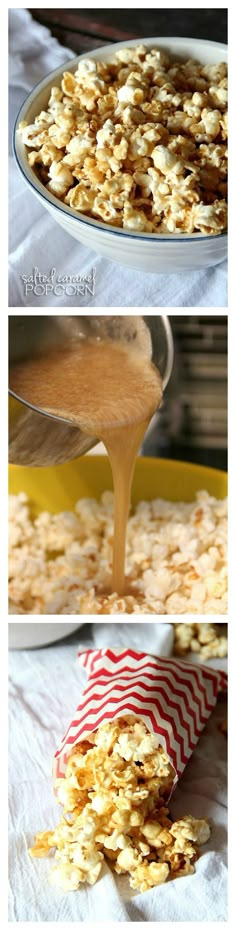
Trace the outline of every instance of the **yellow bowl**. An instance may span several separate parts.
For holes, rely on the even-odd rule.
[[[9,493],[16,494],[23,490],[30,499],[32,517],[44,510],[54,513],[73,508],[78,499],[84,497],[99,499],[104,490],[111,490],[113,486],[110,465],[107,457],[102,455],[88,455],[61,465],[41,468],[9,465]],[[206,490],[213,496],[221,500],[227,493],[227,476],[225,472],[203,466],[165,459],[138,457],[136,463],[132,491],[132,505],[142,500],[151,500],[158,497],[175,501],[192,501],[197,490]]]

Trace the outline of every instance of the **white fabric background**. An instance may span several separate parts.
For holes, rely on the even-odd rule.
[[[145,274],[122,267],[99,256],[85,247],[62,230],[41,206],[25,184],[12,155],[12,130],[20,107],[28,93],[49,71],[75,55],[71,50],[61,47],[46,28],[33,21],[27,10],[10,9],[10,153],[9,157],[10,203],[9,219],[10,231],[10,261],[9,306],[16,306],[62,306],[118,307],[123,306],[162,307],[166,306],[181,307],[225,307],[227,303],[227,263],[185,275],[159,275]],[[69,297],[25,295],[21,275],[30,275],[36,266],[42,274],[49,274],[54,266],[60,275],[85,275],[96,269],[95,295]]]
[[[211,840],[204,846],[194,875],[175,880],[143,894],[132,892],[125,877],[114,878],[107,865],[103,866],[100,880],[92,887],[81,886],[81,890],[64,894],[49,885],[47,879],[51,866],[50,859],[31,860],[26,850],[32,844],[34,833],[39,830],[52,829],[58,820],[59,810],[52,791],[51,764],[54,752],[71,719],[80,698],[86,678],[85,671],[75,663],[77,648],[125,645],[147,650],[152,653],[167,655],[171,654],[173,634],[169,623],[114,623],[85,624],[66,639],[41,649],[9,652],[10,687],[9,708],[9,856],[10,891],[9,921],[118,921],[223,921],[227,920],[226,907],[227,883],[226,874],[226,741],[218,729],[218,722],[226,716],[225,702],[219,702],[203,733],[170,803],[171,814],[178,817],[190,813],[197,817],[208,816],[212,821]],[[212,664],[216,667],[225,667],[226,660],[215,660]]]

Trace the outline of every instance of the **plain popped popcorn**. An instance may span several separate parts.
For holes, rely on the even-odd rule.
[[[141,44],[133,48],[123,48],[116,52],[112,62],[96,61],[91,58],[81,58],[75,73],[64,72],[60,87],[52,86],[46,110],[37,115],[33,124],[21,121],[18,131],[29,150],[28,161],[47,190],[75,211],[116,227],[143,233],[191,233],[219,234],[227,227],[227,65],[223,63],[203,65],[193,60],[177,61],[158,48],[149,50]]]
[[[10,613],[53,614],[225,614],[227,610],[227,500],[217,500],[203,490],[197,492],[195,501],[188,503],[175,503],[159,499],[138,503],[128,522],[126,548],[126,575],[128,594],[120,598],[116,593],[110,594],[113,533],[113,493],[104,492],[99,502],[94,499],[80,499],[72,511],[53,515],[48,512],[41,513],[37,518],[31,519],[29,501],[24,493],[9,498],[9,583]]]

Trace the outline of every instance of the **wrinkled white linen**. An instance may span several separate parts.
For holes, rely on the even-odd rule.
[[[9,172],[10,188],[10,208],[9,215],[10,237],[9,260],[9,306],[58,307],[128,307],[132,306],[153,307],[193,307],[225,307],[227,303],[227,263],[188,274],[156,275],[135,271],[104,259],[75,240],[61,228],[41,205],[25,184],[12,154],[12,143],[10,138]],[[11,136],[18,112],[27,94],[47,73],[74,56],[72,51],[60,46],[47,29],[34,21],[27,10],[10,9],[10,132]],[[62,296],[54,293],[40,295],[36,292],[27,291],[21,275],[31,276],[35,268],[48,277],[52,269],[56,269],[55,276],[92,275],[95,268],[95,286],[90,288],[94,295],[85,286],[85,294],[70,296],[65,291]]]
[[[68,638],[40,649],[9,652],[10,687],[9,692],[9,863],[10,889],[9,921],[84,921],[88,922],[177,921],[223,921],[227,919],[226,910],[227,881],[226,862],[226,741],[218,729],[218,722],[225,718],[225,702],[219,702],[203,733],[170,803],[171,814],[177,817],[189,812],[197,817],[206,816],[212,820],[211,839],[202,849],[194,875],[176,880],[141,894],[131,890],[127,878],[114,877],[108,866],[104,864],[99,881],[92,887],[81,886],[79,891],[65,894],[49,885],[47,878],[52,864],[50,859],[30,859],[26,850],[32,844],[34,833],[41,829],[52,829],[58,820],[59,810],[52,791],[51,766],[53,754],[74,713],[86,681],[86,672],[75,663],[77,649],[125,645],[162,655],[171,655],[173,636],[171,623],[137,623],[136,619],[134,623],[86,623]],[[214,667],[226,667],[226,660],[213,660]]]

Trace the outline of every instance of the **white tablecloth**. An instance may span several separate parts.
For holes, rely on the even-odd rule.
[[[212,820],[211,839],[202,849],[194,875],[176,880],[141,894],[132,892],[126,877],[114,878],[107,865],[103,866],[100,880],[92,887],[81,886],[81,890],[64,894],[49,885],[47,879],[51,866],[50,859],[31,860],[27,852],[36,831],[53,828],[58,820],[59,810],[52,791],[51,766],[53,754],[74,713],[86,680],[85,672],[75,663],[77,648],[125,645],[147,650],[152,653],[170,655],[172,646],[172,628],[170,624],[140,623],[103,623],[85,624],[68,638],[41,649],[13,651],[9,654],[10,688],[9,710],[10,718],[9,743],[9,852],[10,894],[9,921],[101,921],[124,922],[141,921],[223,921],[227,919],[226,908],[226,741],[218,729],[218,722],[225,717],[225,702],[219,702],[203,733],[171,801],[170,807],[172,815],[179,817],[189,812],[197,817],[206,816]],[[225,660],[214,660],[214,667],[225,667]]]
[[[161,275],[144,274],[118,265],[99,256],[86,248],[59,227],[26,186],[12,156],[12,143],[10,138],[10,244],[9,303],[10,307],[33,306],[37,308],[41,306],[136,307],[193,307],[225,307],[227,303],[227,263],[185,275]],[[75,55],[71,50],[61,47],[46,28],[33,21],[27,10],[10,9],[10,126],[11,134],[20,107],[29,92],[47,73]],[[41,274],[49,275],[52,268],[56,268],[56,275],[88,275],[95,269],[95,292],[93,296],[87,290],[84,296],[58,296],[54,294],[39,296],[33,292],[27,293],[22,277],[31,275],[36,267]]]

